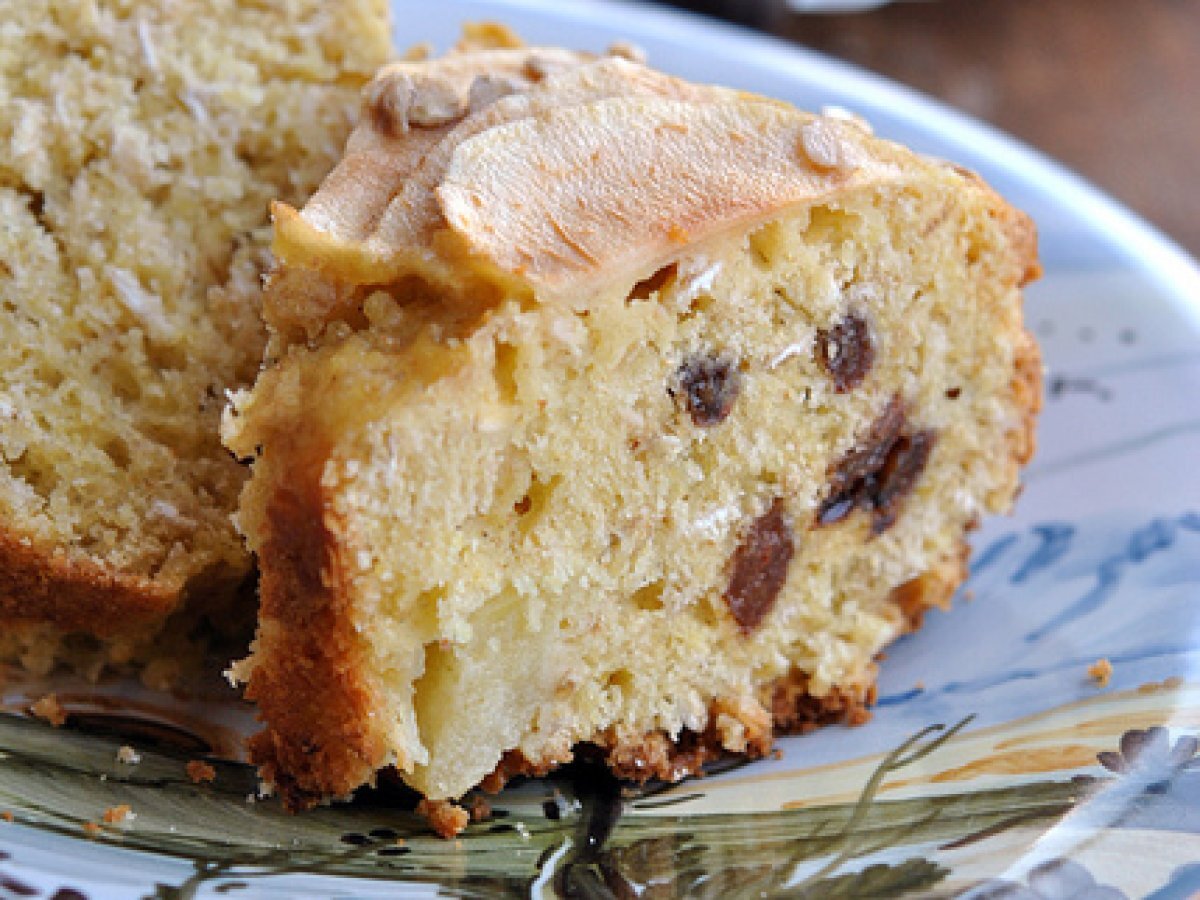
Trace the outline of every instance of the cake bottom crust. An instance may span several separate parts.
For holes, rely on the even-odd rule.
[[[495,769],[479,785],[480,790],[495,794],[516,777],[542,777],[582,755],[595,756],[619,779],[641,784],[653,780],[672,783],[701,773],[706,764],[735,754],[752,761],[772,753],[775,735],[801,734],[832,724],[858,725],[869,721],[875,696],[874,670],[868,683],[836,688],[820,699],[808,693],[808,676],[796,669],[773,683],[768,690],[768,707],[757,701],[716,700],[710,707],[709,724],[703,732],[685,731],[674,738],[660,730],[634,736],[613,728],[589,741],[558,753],[531,760],[518,750],[507,751]],[[469,816],[451,801],[422,801],[417,810],[441,838],[453,838],[469,824]]]
[[[103,640],[121,640],[131,642],[148,637],[178,606],[181,597],[179,586],[110,570],[92,562],[72,559],[65,554],[46,551],[11,531],[0,528],[0,628],[11,635],[19,631],[49,627],[58,634],[85,633]]]

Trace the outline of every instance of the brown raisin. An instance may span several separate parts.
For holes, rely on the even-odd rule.
[[[900,436],[906,420],[906,414],[902,400],[894,396],[855,447],[850,450],[834,468],[830,475],[830,490],[818,513],[818,524],[831,524],[842,520],[861,504],[868,489],[868,483],[884,466],[892,446]]]
[[[684,404],[694,424],[699,427],[711,427],[720,423],[729,415],[740,388],[740,379],[736,366],[728,359],[711,355],[690,356],[678,370],[678,379]],[[677,396],[673,390],[669,392]]]
[[[826,525],[841,521],[859,507],[872,513],[872,533],[881,534],[893,525],[904,497],[912,490],[924,469],[936,440],[936,433],[931,430],[908,432],[905,428],[907,417],[903,403],[894,396],[858,445],[842,458],[830,474],[830,489],[817,514],[817,525]]]
[[[753,522],[739,547],[732,556],[730,581],[724,595],[725,601],[743,633],[748,633],[759,625],[772,608],[786,580],[789,565],[794,553],[793,532],[781,498],[777,498],[767,512]]]
[[[816,351],[819,362],[832,378],[836,392],[843,393],[855,388],[865,377],[873,365],[875,353],[870,327],[864,319],[856,315],[850,315],[831,328],[817,331]]]
[[[931,430],[923,430],[911,435],[903,435],[893,445],[883,468],[878,475],[871,500],[873,510],[872,529],[875,534],[883,533],[895,522],[901,502],[914,487],[925,467],[936,440],[936,433]]]

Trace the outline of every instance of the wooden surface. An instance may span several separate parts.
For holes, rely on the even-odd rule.
[[[783,13],[782,3],[762,4],[707,0],[711,10],[746,21],[756,8],[753,24],[779,36],[863,66],[929,93],[1022,139],[1076,170],[1200,257],[1200,0],[902,0],[873,12],[831,15]]]

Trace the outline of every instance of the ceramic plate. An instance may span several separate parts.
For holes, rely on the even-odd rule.
[[[786,98],[804,107],[843,106],[871,119],[878,133],[976,169],[1039,223],[1046,276],[1029,290],[1027,311],[1047,359],[1047,400],[1037,454],[1015,517],[987,522],[975,542],[971,579],[950,612],[930,614],[923,629],[888,650],[873,722],[780,741],[782,756],[668,787],[625,793],[598,773],[581,770],[508,790],[493,801],[494,814],[451,843],[426,836],[395,787],[302,817],[285,816],[273,800],[256,797],[253,773],[236,759],[236,736],[250,720],[229,698],[184,706],[121,686],[53,685],[73,718],[64,729],[14,715],[0,715],[0,897],[426,896],[738,897],[957,896],[1041,898],[1187,897],[1200,889],[1200,591],[1200,272],[1182,252],[1086,184],[1029,149],[895,85],[795,48],[674,12],[596,2],[459,2],[395,3],[399,39],[449,45],[464,19],[503,18],[532,41],[600,49],[616,38],[632,38],[662,69]],[[207,754],[213,758],[212,781],[192,782],[186,763]],[[9,680],[4,703],[16,710],[33,688]],[[104,811],[126,803],[136,817],[105,824]],[[140,762],[118,762],[121,744],[136,746]],[[1088,674],[1101,659],[1112,665],[1108,680]]]

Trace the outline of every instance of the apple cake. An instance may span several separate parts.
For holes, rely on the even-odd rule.
[[[292,0],[269,4],[200,0],[24,0],[5,5],[0,44],[0,502],[0,655],[45,670],[61,656],[89,668],[128,658],[191,595],[216,604],[251,570],[251,558],[230,521],[245,474],[218,440],[226,390],[253,381],[266,341],[260,314],[260,277],[268,262],[270,200],[308,197],[339,158],[358,110],[360,89],[393,53],[385,0]]]
[[[971,173],[872,136],[867,125],[845,115],[811,115],[771,99],[684,82],[644,67],[628,52],[594,57],[546,48],[476,46],[433,60],[392,64],[374,79],[345,158],[303,210],[274,206],[276,267],[266,289],[267,363],[253,388],[235,395],[223,421],[226,444],[254,470],[241,498],[239,523],[261,565],[261,614],[251,655],[235,667],[266,726],[252,741],[253,759],[293,809],[347,794],[389,765],[426,798],[422,807],[445,834],[466,824],[452,803],[469,789],[561,765],[586,744],[623,777],[678,779],[721,751],[761,756],[776,733],[866,718],[880,649],[949,598],[965,575],[966,533],[983,514],[1008,509],[1031,450],[1041,387],[1038,350],[1023,326],[1021,287],[1038,273],[1033,225]]]

